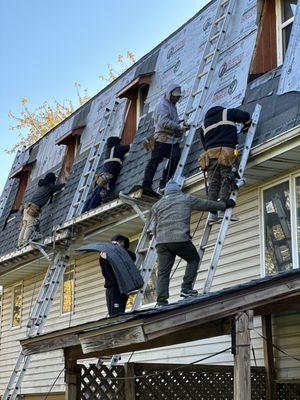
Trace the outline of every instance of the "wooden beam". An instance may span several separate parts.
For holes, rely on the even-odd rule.
[[[276,398],[276,373],[274,361],[272,329],[272,318],[270,314],[262,317],[262,329],[263,335],[267,340],[263,340],[264,358],[264,362],[266,373],[266,390],[267,400],[272,400]]]
[[[250,332],[249,328],[250,312],[239,312],[235,318],[235,344],[234,367],[234,400],[251,400],[251,369],[250,346]]]
[[[125,381],[125,400],[135,400],[135,387],[134,368],[134,364],[132,363],[126,363],[124,366],[126,380]]]
[[[65,396],[65,400],[73,400],[77,398],[77,394],[79,382],[80,372],[80,368],[77,364],[77,363],[76,359],[74,359],[70,358],[69,351],[65,350],[64,354],[65,358],[65,377],[66,387]]]

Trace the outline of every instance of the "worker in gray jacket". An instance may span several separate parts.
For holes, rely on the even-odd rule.
[[[157,306],[163,306],[168,304],[170,275],[176,256],[183,258],[187,264],[180,295],[184,297],[196,296],[198,292],[192,288],[197,275],[199,260],[199,254],[192,242],[190,234],[190,224],[191,214],[193,210],[215,212],[219,210],[225,211],[226,208],[230,208],[235,206],[235,202],[231,199],[224,201],[218,201],[206,200],[190,195],[185,194],[181,191],[181,187],[174,181],[169,181],[165,188],[164,196],[152,207],[153,222],[153,233],[156,240],[156,247],[158,259],[157,298]]]
[[[39,180],[38,185],[29,202],[26,203],[21,206],[20,210],[23,214],[18,241],[17,247],[19,248],[26,245],[35,232],[39,224],[39,220],[38,218],[42,207],[45,206],[48,201],[51,200],[54,193],[62,189],[65,185],[65,183],[56,184],[56,175],[51,172],[46,174],[45,178]]]
[[[173,176],[181,156],[181,152],[179,144],[182,139],[182,134],[189,128],[184,122],[180,123],[176,106],[181,97],[181,89],[179,85],[173,83],[168,86],[166,93],[157,104],[154,111],[154,123],[155,129],[152,146],[145,147],[152,150],[151,157],[146,167],[142,186],[145,194],[150,193],[151,195],[153,178],[158,166],[163,160],[165,158],[169,159],[169,166],[164,170],[162,178],[159,185],[160,190],[164,188],[167,181]]]

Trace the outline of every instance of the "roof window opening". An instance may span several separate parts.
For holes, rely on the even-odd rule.
[[[56,144],[61,145],[65,145],[66,147],[65,153],[60,173],[59,174],[59,181],[63,183],[67,181],[70,176],[72,171],[73,165],[79,152],[80,143],[81,135],[83,131],[84,127],[74,129],[56,141]]]
[[[261,14],[259,27],[256,46],[250,70],[250,80],[258,76],[275,69],[283,63],[286,52],[289,42],[297,4],[297,0],[265,0]]]

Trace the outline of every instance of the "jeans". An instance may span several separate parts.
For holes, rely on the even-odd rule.
[[[91,194],[87,199],[84,205],[82,212],[83,213],[95,208],[96,208],[101,205],[104,199],[108,196],[109,192],[108,190],[99,185],[96,185]]]
[[[159,185],[160,188],[163,188],[169,179],[172,177],[176,170],[181,154],[179,143],[172,144],[155,141],[155,146],[151,154],[151,157],[147,164],[145,171],[143,182],[143,186],[151,188],[154,176],[156,172],[158,166],[163,160],[165,158],[169,159],[169,163],[168,167],[164,170],[162,178]]]
[[[170,275],[176,256],[183,258],[187,263],[185,274],[183,278],[182,289],[192,289],[196,278],[200,259],[198,252],[191,240],[184,242],[162,243],[156,246],[158,257],[158,267],[157,290],[157,303],[166,303],[169,297],[169,289]]]
[[[106,299],[109,316],[111,317],[125,312],[127,300],[128,300],[128,295],[126,294],[121,294],[119,290],[119,288],[114,286],[106,289]]]
[[[207,169],[208,180],[209,186],[208,195],[207,199],[217,201],[219,197],[221,201],[229,199],[232,188],[231,187],[231,183],[229,182],[228,175],[231,174],[232,168],[231,166],[225,166],[218,164],[218,159],[211,159],[209,165]]]
[[[22,221],[20,231],[17,245],[20,246],[27,243],[32,236],[34,232],[35,232],[38,225],[39,221],[37,217],[33,217],[28,214],[28,210],[24,208]]]

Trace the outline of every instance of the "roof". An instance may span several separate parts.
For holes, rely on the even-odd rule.
[[[41,335],[36,338],[24,339],[21,343],[26,355],[62,348],[82,345],[83,353],[100,351],[102,355],[110,355],[114,353],[132,351],[164,346],[214,336],[222,335],[230,333],[231,327],[231,317],[242,311],[254,310],[254,315],[261,315],[294,309],[299,311],[300,281],[300,269],[258,279],[221,290],[203,295],[183,301],[171,304],[165,307],[137,311],[80,325]]]

